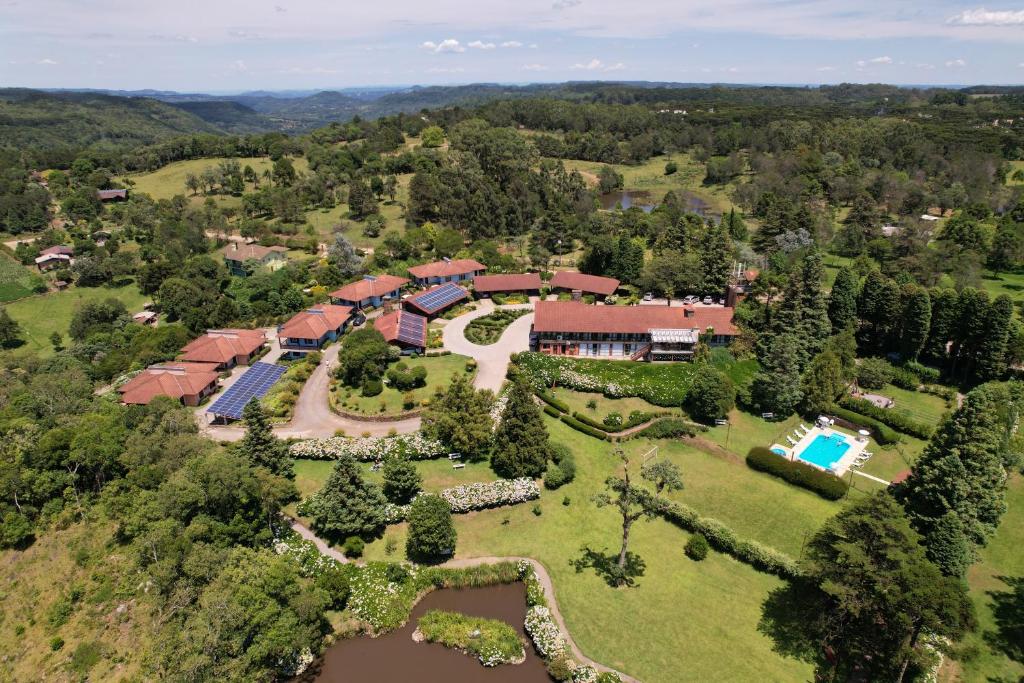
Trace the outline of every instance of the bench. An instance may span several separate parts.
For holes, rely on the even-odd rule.
[[[465,467],[464,463],[458,462],[460,463],[453,463],[453,469],[461,469]]]

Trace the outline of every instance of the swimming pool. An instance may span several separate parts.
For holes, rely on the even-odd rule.
[[[788,455],[786,449],[780,446],[773,446],[770,450],[774,453],[784,456]]]
[[[832,469],[849,449],[851,445],[843,435],[836,433],[830,435],[822,434],[817,435],[796,457],[801,460],[825,469]]]

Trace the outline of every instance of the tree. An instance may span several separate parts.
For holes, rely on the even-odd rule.
[[[730,239],[722,224],[713,224],[707,228],[700,245],[700,251],[701,291],[706,294],[719,295],[724,295],[729,281],[732,260]]]
[[[729,236],[735,241],[746,241],[748,237],[748,229],[741,213],[732,208],[729,213],[724,216],[722,221],[725,226]]]
[[[598,187],[601,194],[606,194],[615,190],[622,188],[624,180],[623,176],[615,171],[613,167],[605,165],[600,168],[598,175],[599,183]]]
[[[294,479],[293,461],[289,454],[288,446],[274,435],[265,410],[258,399],[252,399],[245,405],[242,415],[246,430],[242,440],[238,444],[239,451],[249,459],[256,466],[264,467],[273,473],[290,479]]]
[[[336,232],[334,236],[334,242],[328,250],[328,263],[338,271],[342,280],[347,280],[357,275],[362,268],[362,259],[356,252],[352,245],[342,233]]]
[[[687,410],[694,418],[706,422],[712,422],[727,415],[735,405],[735,388],[729,377],[708,363],[701,363],[693,375],[690,386],[686,394],[685,405]]]
[[[963,583],[945,576],[926,558],[919,537],[896,502],[884,491],[873,496],[862,498],[828,521],[808,544],[804,569],[817,588],[814,593],[813,626],[830,655],[830,672],[820,675],[825,680],[848,680],[853,676],[867,680],[902,680],[909,664],[924,659],[917,645],[922,631],[956,639],[974,624],[973,608]]]
[[[5,308],[0,308],[0,347],[10,347],[15,345],[21,341],[21,337],[22,331],[19,323],[11,317]]]
[[[386,523],[385,510],[388,502],[377,485],[364,480],[357,463],[349,454],[344,454],[336,462],[332,471],[322,489],[302,504],[303,514],[311,518],[313,528],[318,533],[338,541],[352,536],[367,537],[376,534]]]
[[[900,338],[900,351],[903,359],[916,361],[928,337],[931,321],[931,301],[927,290],[917,285],[912,284],[904,286],[902,295],[903,301],[902,326]]]
[[[408,535],[406,543],[406,554],[409,559],[418,562],[431,562],[454,555],[457,539],[457,534],[453,521],[450,507],[444,499],[434,493],[418,496],[412,503],[407,516],[408,526]]]
[[[616,563],[617,569],[612,578],[615,585],[623,585],[628,579],[626,572],[629,539],[632,525],[641,518],[653,519],[664,504],[657,495],[633,483],[631,479],[629,459],[620,450],[619,454],[624,464],[622,477],[615,476],[607,477],[605,484],[608,492],[598,494],[593,498],[598,507],[612,506],[621,516],[621,547]],[[667,462],[656,469],[649,468],[642,472],[642,478],[664,483],[659,490],[680,490],[682,486],[682,479],[674,465]]]
[[[846,384],[843,378],[843,372],[841,360],[835,352],[826,350],[814,358],[803,375],[801,382],[802,402],[804,410],[808,413],[821,413],[827,411],[844,389]]]
[[[670,175],[675,174],[678,170],[678,166],[675,161],[670,161],[665,164],[665,175]]]
[[[371,214],[378,213],[378,206],[370,187],[363,179],[357,177],[352,179],[349,184],[348,205],[349,203],[350,216],[354,219],[359,220]]]
[[[837,333],[857,323],[857,300],[859,284],[857,276],[851,269],[845,267],[839,269],[828,298],[828,314],[832,327],[833,333]]]
[[[453,451],[473,459],[483,457],[490,447],[493,431],[493,424],[490,414],[493,398],[490,392],[474,390],[469,380],[462,374],[455,376],[445,391],[436,393],[423,416],[423,431],[444,444]]]
[[[444,130],[438,126],[429,126],[421,131],[421,138],[423,146],[427,148],[436,148],[443,145],[445,136],[444,134]]]
[[[1007,295],[1003,294],[996,298],[988,308],[985,323],[985,333],[980,336],[980,340],[977,346],[977,358],[975,374],[980,381],[996,380],[1002,377],[1006,372],[1008,366],[1007,359],[1007,349],[1014,313],[1013,303]]]
[[[773,335],[769,342],[768,350],[762,362],[762,370],[755,376],[751,386],[752,401],[763,411],[786,415],[792,413],[802,400],[801,378],[797,353],[798,344],[796,338],[791,334]]]
[[[898,329],[899,319],[902,313],[901,292],[899,285],[876,270],[872,270],[866,277],[858,298],[858,316],[864,324],[861,328],[861,337],[866,348],[877,351],[882,351],[891,343],[894,330]]]
[[[405,458],[397,457],[391,457],[385,460],[383,467],[383,493],[390,502],[401,505],[409,503],[420,490],[422,483],[422,478],[413,462]]]
[[[389,346],[380,332],[376,328],[366,327],[351,332],[343,337],[338,355],[338,364],[335,375],[348,386],[355,387],[361,386],[366,380],[379,380],[383,375],[390,357]]]
[[[1024,256],[1024,241],[1021,237],[1019,228],[1009,220],[1004,219],[998,224],[987,259],[987,265],[996,273],[1013,269],[1019,264]]]
[[[543,423],[540,410],[533,399],[533,394],[525,379],[515,378],[507,395],[507,402],[501,417],[501,421],[494,435],[494,450],[491,457],[492,468],[500,476],[508,479],[523,477],[537,478],[543,475],[551,451],[547,431]]]

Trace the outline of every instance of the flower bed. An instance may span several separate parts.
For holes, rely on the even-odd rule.
[[[390,437],[376,438],[369,437],[363,438],[332,437],[302,441],[291,445],[290,452],[292,457],[298,459],[331,460],[337,459],[346,453],[361,462],[372,462],[394,456],[417,460],[435,459],[444,456],[447,451],[441,443],[426,437],[419,433],[414,433]]]
[[[453,514],[458,514],[521,503],[540,498],[540,486],[529,477],[509,480],[503,479],[490,482],[478,482],[442,490],[439,494],[449,505]],[[388,525],[405,520],[409,506],[389,504],[385,512]]]
[[[537,605],[532,607],[527,611],[524,624],[525,629],[541,657],[548,659],[557,658],[563,655],[567,649],[567,644],[557,624],[554,620],[549,609],[545,606]]]
[[[465,330],[465,338],[476,345],[489,345],[497,342],[509,325],[517,319],[532,312],[528,309],[512,310],[503,309],[475,319],[468,324]]]
[[[455,612],[439,610],[430,610],[420,617],[414,640],[418,633],[426,642],[435,642],[477,657],[484,667],[493,667],[502,664],[513,664],[522,663],[525,659],[525,651],[518,635],[513,627],[503,621],[465,615]]]

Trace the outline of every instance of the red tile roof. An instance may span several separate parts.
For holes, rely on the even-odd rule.
[[[624,306],[597,306],[574,302],[541,301],[535,305],[534,331],[540,333],[645,333],[652,329],[696,329],[703,331],[710,327],[718,334],[735,336],[738,332],[732,321],[733,308],[711,307]]]
[[[552,287],[573,290],[580,290],[584,292],[598,294],[607,296],[615,292],[620,283],[617,279],[599,276],[560,271],[555,273],[550,283]]]
[[[120,199],[126,199],[128,191],[125,189],[106,189],[97,191],[97,196],[101,201],[104,200],[119,198]]]
[[[328,304],[322,304],[296,314],[284,324],[278,332],[278,336],[290,339],[308,339],[319,340],[329,331],[336,330],[346,323],[351,316],[352,308],[348,306],[340,306]]]
[[[398,340],[399,327],[403,318],[409,316],[423,320],[422,328],[423,332],[422,338],[416,342],[406,339],[401,340],[408,343],[412,343],[425,348],[427,344],[427,328],[426,319],[413,313],[401,310],[397,310],[377,318],[374,322],[374,328],[381,332],[387,342],[391,343]]]
[[[444,260],[412,267],[407,270],[416,278],[447,277],[468,274],[473,272],[486,270],[486,266],[473,259],[461,259],[457,260]]]
[[[152,366],[119,388],[123,402],[127,404],[147,404],[157,396],[166,396],[177,399],[187,396],[197,396],[218,380],[218,374],[215,370],[216,363],[186,363],[176,362]]]
[[[538,290],[542,287],[540,276],[536,273],[519,274],[478,275],[473,278],[474,289],[478,292],[492,292]]]
[[[329,294],[332,298],[342,300],[356,302],[370,298],[384,296],[403,286],[410,281],[406,278],[384,274],[365,278],[348,284]]]
[[[226,259],[230,260],[243,262],[250,259],[254,260],[261,261],[272,253],[286,253],[288,248],[280,246],[265,247],[258,244],[240,244],[237,242],[233,242],[224,247],[220,250]]]
[[[74,255],[74,251],[72,247],[63,245],[57,245],[43,249],[40,253],[40,255],[63,255],[72,256]]]
[[[228,363],[237,356],[253,354],[267,341],[263,330],[231,329],[223,330],[208,330],[206,334],[192,341],[183,348],[179,358],[184,361],[205,362],[219,364]]]

